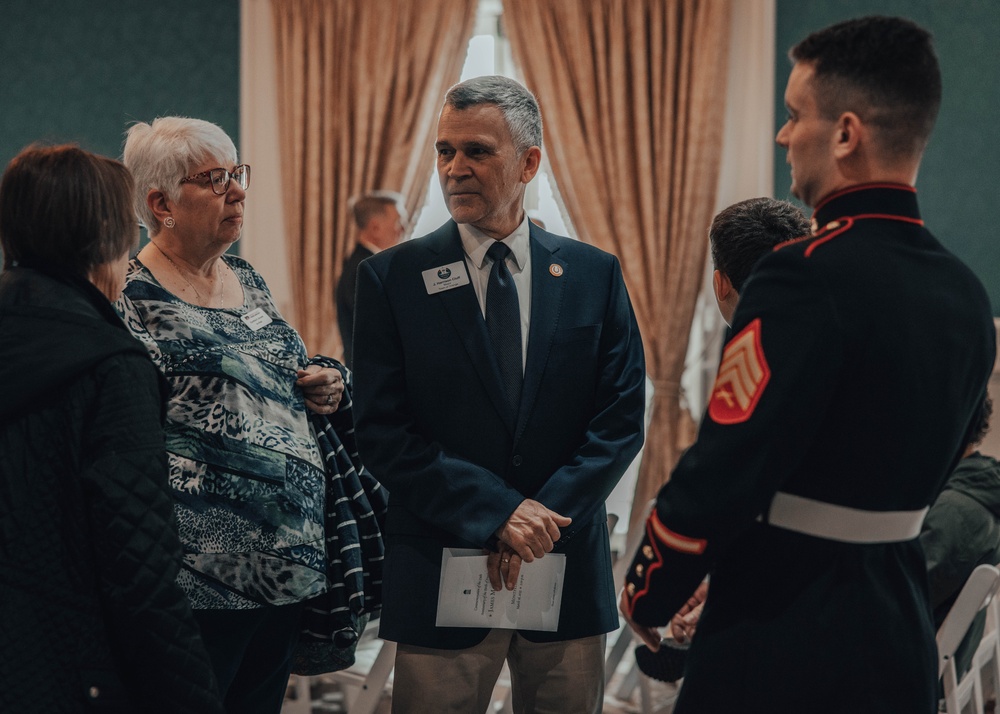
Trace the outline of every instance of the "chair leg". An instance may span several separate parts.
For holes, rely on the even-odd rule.
[[[348,710],[350,714],[373,714],[378,706],[393,668],[396,649],[396,642],[384,641],[379,652],[368,673],[355,700],[349,703]]]
[[[616,638],[606,658],[605,669],[605,686],[609,685],[619,665],[633,642],[633,636],[632,631],[628,625],[624,625],[620,629]]]
[[[292,674],[290,679],[290,683],[294,687],[295,693],[295,700],[285,699],[281,709],[281,714],[311,714],[312,708],[310,685],[310,679],[308,676],[296,675]]]

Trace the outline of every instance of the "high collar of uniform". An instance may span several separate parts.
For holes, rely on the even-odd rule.
[[[903,184],[861,184],[833,193],[822,200],[815,209],[813,215],[813,231],[816,232],[832,221],[849,217],[877,217],[902,219],[911,222],[920,222],[920,218],[915,187]]]

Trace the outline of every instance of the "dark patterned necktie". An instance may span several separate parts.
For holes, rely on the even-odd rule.
[[[492,260],[486,295],[486,323],[489,336],[499,363],[501,375],[508,402],[514,415],[518,412],[523,375],[521,325],[518,295],[511,274],[506,264],[506,258],[510,253],[508,246],[496,240],[486,253]]]

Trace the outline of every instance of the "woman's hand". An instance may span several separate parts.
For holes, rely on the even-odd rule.
[[[309,365],[305,369],[297,371],[297,379],[296,383],[302,390],[306,405],[313,412],[319,414],[331,414],[336,412],[344,391],[344,383],[342,374],[336,369],[317,365]]]

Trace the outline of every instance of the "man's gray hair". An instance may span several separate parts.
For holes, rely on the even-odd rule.
[[[537,100],[529,90],[515,80],[499,75],[472,78],[450,88],[445,97],[445,105],[460,110],[479,105],[490,104],[497,106],[503,114],[517,151],[521,153],[533,146],[542,147],[542,120]]]

